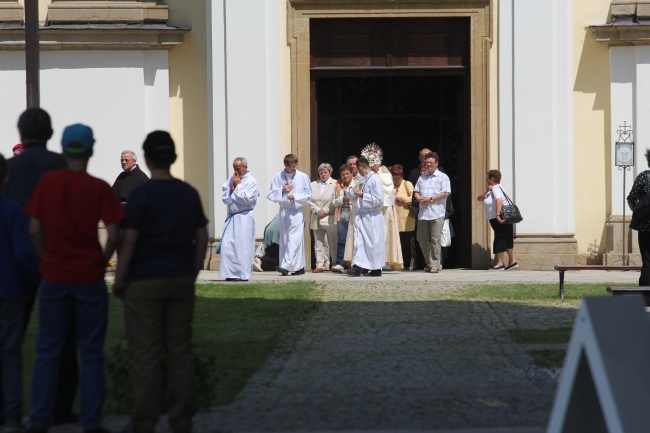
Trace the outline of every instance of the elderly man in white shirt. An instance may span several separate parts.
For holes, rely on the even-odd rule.
[[[451,193],[450,182],[447,175],[438,170],[439,160],[437,153],[432,152],[425,155],[425,164],[427,171],[420,176],[414,188],[414,198],[420,203],[418,218],[417,238],[423,253],[426,265],[425,272],[436,273],[440,272],[441,240],[441,234],[443,229],[447,198]]]
[[[251,274],[251,260],[254,256],[255,246],[255,224],[254,209],[257,203],[259,195],[257,181],[248,170],[248,161],[242,157],[237,157],[233,163],[234,174],[222,184],[222,202],[228,206],[228,217],[226,221],[222,241],[219,276],[229,281],[248,281]]]

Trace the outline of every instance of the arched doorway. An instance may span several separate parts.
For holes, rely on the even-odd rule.
[[[418,150],[426,146],[439,154],[441,164],[452,183],[452,198],[455,210],[452,221],[457,233],[445,263],[447,267],[471,267],[471,217],[464,217],[464,212],[471,212],[470,178],[464,175],[470,172],[468,89],[469,77],[469,19],[463,18],[377,18],[363,19],[349,18],[345,19],[314,19],[311,23],[311,150],[311,171],[315,174],[318,163],[329,162],[336,168],[345,162],[347,155],[358,154],[361,148],[371,142],[377,143],[384,151],[384,165],[402,164],[407,172],[418,165]]]

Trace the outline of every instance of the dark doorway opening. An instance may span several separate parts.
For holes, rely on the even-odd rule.
[[[338,167],[344,164],[348,155],[358,155],[365,145],[374,142],[382,148],[384,156],[383,163],[388,167],[394,164],[400,164],[404,167],[406,179],[411,169],[418,167],[418,151],[426,146],[439,154],[441,166],[450,179],[453,193],[451,198],[456,210],[451,220],[457,232],[456,241],[460,240],[460,228],[462,224],[462,208],[455,203],[462,195],[463,184],[460,174],[465,172],[462,148],[463,138],[462,128],[463,122],[464,76],[355,76],[349,77],[327,77],[315,78],[315,100],[317,107],[317,163],[328,162],[335,168],[335,177],[338,177]],[[459,242],[452,242],[444,267],[457,267],[463,265],[458,246]]]
[[[462,18],[374,18],[370,19],[313,19],[310,24],[311,70],[311,173],[316,177],[318,164],[328,161],[333,167],[338,178],[338,169],[349,155],[358,155],[364,146],[374,142],[383,149],[385,165],[402,164],[407,178],[410,170],[417,167],[419,150],[425,147],[438,152],[441,166],[450,178],[455,212],[451,220],[456,232],[444,267],[471,267],[471,214],[473,203],[471,192],[469,78],[469,20]]]

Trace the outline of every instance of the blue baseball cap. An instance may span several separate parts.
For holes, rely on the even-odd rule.
[[[95,142],[91,128],[82,124],[75,124],[68,126],[64,129],[61,141],[63,151],[72,154],[83,154],[91,151]]]

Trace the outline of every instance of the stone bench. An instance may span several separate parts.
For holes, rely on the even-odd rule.
[[[556,265],[555,270],[559,271],[559,292],[561,299],[564,299],[564,275],[565,271],[597,270],[612,271],[640,271],[642,267],[638,266],[621,266],[599,265]]]

